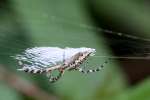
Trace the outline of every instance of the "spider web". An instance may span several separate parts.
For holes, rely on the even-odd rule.
[[[54,21],[61,23],[66,23],[72,25],[72,26],[81,28],[85,30],[90,30],[98,32],[106,33],[111,36],[111,39],[108,40],[110,40],[109,43],[113,43],[110,41],[117,41],[113,44],[121,43],[119,42],[124,41],[124,43],[125,43],[129,42],[127,43],[131,44],[124,47],[125,48],[127,47],[126,51],[131,51],[129,50],[130,48],[132,52],[125,54],[120,54],[116,56],[98,55],[97,55],[93,57],[104,58],[121,59],[150,59],[149,54],[150,54],[150,50],[149,46],[150,42],[150,39],[128,34],[119,32],[115,32],[110,30],[99,28],[101,27],[96,27],[92,26],[82,23],[71,22],[70,20],[64,19],[57,16],[51,16],[51,19]],[[1,51],[0,55],[15,55],[16,51],[23,51],[27,48],[28,48],[32,47],[33,46],[29,44],[31,43],[22,42],[22,40],[18,38],[19,39],[11,40],[5,40],[8,36],[10,37],[14,35],[15,35],[15,33],[11,35],[5,34],[0,34],[0,45]],[[8,53],[3,51],[3,49],[9,49],[10,52]],[[14,47],[9,46],[9,42],[12,42],[13,40],[13,45]],[[122,38],[126,38],[124,39],[122,41]],[[133,50],[132,47],[135,47]],[[123,52],[125,51],[121,51],[119,52]],[[111,44],[110,45],[111,47]]]
[[[83,23],[78,23],[71,21],[70,22],[67,20],[56,16],[52,16],[52,19],[56,21],[56,22],[65,23],[87,30],[93,30],[91,31],[101,32],[105,34],[103,35],[107,35],[108,41],[109,46],[116,49],[116,50],[115,50],[118,54],[119,55],[113,56],[102,55],[94,56],[95,57],[103,58],[120,59],[150,59],[149,55],[150,53],[150,49],[149,47],[150,43],[150,39],[148,38],[143,37],[134,35],[126,34],[128,33],[117,32],[106,29],[104,29],[100,27],[91,26]],[[118,48],[119,47],[120,47],[122,48]],[[120,50],[119,52],[118,49]],[[122,54],[120,54],[118,53],[120,53]]]

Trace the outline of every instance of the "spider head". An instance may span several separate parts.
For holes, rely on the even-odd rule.
[[[96,51],[94,48],[90,48],[82,47],[83,48],[79,48],[79,51],[83,53],[85,53],[85,52],[89,54],[91,55],[89,56],[94,56]]]

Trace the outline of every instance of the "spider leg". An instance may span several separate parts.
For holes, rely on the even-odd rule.
[[[83,70],[85,69],[77,67],[76,70],[78,70],[78,71],[83,73],[86,74],[90,73],[95,72],[101,71],[105,65],[106,63],[107,65],[108,61],[107,59],[101,66],[95,69]]]
[[[23,71],[29,73],[34,74],[38,73],[41,74],[45,72],[46,72],[46,70],[38,68],[39,67],[24,67],[20,69],[16,69],[19,71]]]
[[[56,70],[62,67],[62,65],[55,65],[57,66],[53,66],[45,69],[45,73],[46,71],[47,73],[52,71],[55,70]]]
[[[80,65],[76,66],[66,69],[69,71],[74,71],[79,69],[77,68],[82,68],[79,66]],[[85,67],[87,66],[83,65],[82,70],[85,70]]]
[[[22,65],[22,68],[16,70],[21,71],[23,71],[29,73],[35,74],[38,73],[42,74],[43,73],[47,71],[43,68],[38,67],[33,65],[32,68],[30,65],[30,67],[25,64],[24,65],[22,61],[18,61],[18,63],[21,67]]]
[[[50,75],[49,80],[52,84],[53,83],[60,79],[64,73],[65,70],[63,69],[58,69],[59,73],[58,76],[54,77],[51,76],[53,75]]]

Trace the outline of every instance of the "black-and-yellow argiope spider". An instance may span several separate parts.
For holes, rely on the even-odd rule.
[[[22,68],[17,70],[24,71],[30,73],[37,73],[41,74],[44,73],[48,74],[49,80],[50,82],[54,82],[61,78],[61,77],[67,69],[68,70],[70,71],[77,70],[83,73],[88,73],[100,71],[104,66],[107,62],[106,60],[100,67],[99,67],[95,69],[91,69],[87,70],[82,69],[80,66],[88,57],[93,55],[95,53],[95,49],[83,47],[81,48],[64,48],[64,49],[56,47],[36,47],[34,48],[28,49],[20,55],[16,55],[15,58],[16,59],[17,59],[20,66],[22,66]],[[60,71],[59,72],[59,74],[55,77],[53,77],[51,73],[56,70]]]

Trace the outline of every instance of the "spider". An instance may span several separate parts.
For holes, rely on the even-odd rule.
[[[79,48],[66,48],[50,47],[33,47],[35,48],[27,49],[23,52],[23,54],[16,55],[15,58],[16,59],[18,60],[18,64],[23,67],[22,68],[17,70],[21,71],[25,71],[26,72],[35,74],[36,73],[43,74],[41,73],[46,73],[48,77],[50,82],[54,82],[60,79],[63,75],[66,70],[71,71],[78,70],[78,71],[86,74],[89,73],[100,71],[108,61],[106,61],[99,67],[95,69],[84,70],[84,69],[79,66],[90,56],[94,56],[93,55],[96,51],[94,50],[96,49],[83,47]],[[60,73],[57,76],[53,77],[51,73],[56,70]]]

